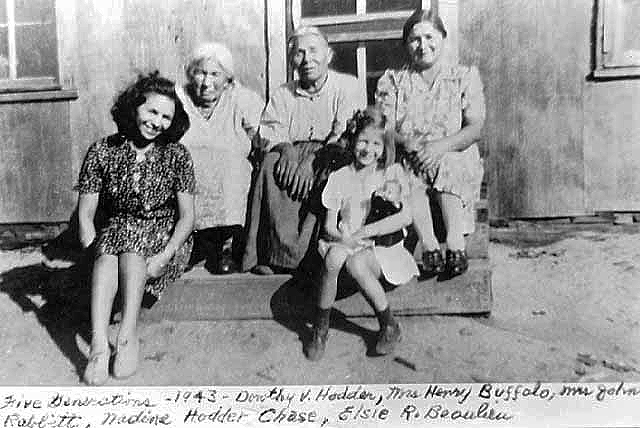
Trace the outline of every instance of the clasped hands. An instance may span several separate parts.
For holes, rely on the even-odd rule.
[[[309,150],[303,150],[299,153],[291,144],[283,143],[278,149],[280,156],[279,160],[275,163],[275,179],[279,187],[286,189],[289,196],[295,200],[303,200],[307,198],[313,186],[315,180],[315,176],[313,168],[313,162],[315,158],[315,147],[310,147]],[[304,143],[314,146],[320,143],[310,143]]]
[[[421,138],[412,138],[404,137],[396,133],[394,136],[396,142],[404,146],[405,149],[413,158],[421,172],[426,172],[431,169],[435,169],[439,166],[443,156],[450,150],[448,146],[443,140],[425,141]]]
[[[369,239],[361,228],[354,232],[347,224],[341,222],[338,226],[338,232],[341,234],[337,241],[349,248],[354,249],[365,247],[369,247],[373,245],[373,241]]]

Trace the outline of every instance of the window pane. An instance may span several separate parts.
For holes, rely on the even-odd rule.
[[[9,78],[9,70],[8,47],[8,32],[6,27],[0,27],[0,79],[5,79]]]
[[[367,0],[366,4],[366,8],[367,12],[381,12],[386,11],[409,10],[413,10],[421,6],[422,3],[421,0]]]
[[[368,76],[367,79],[367,105],[371,105],[375,104],[375,91],[377,86],[377,82],[379,78],[379,76]]]
[[[335,43],[331,44],[334,54],[331,66],[334,70],[351,74],[357,77],[357,57],[356,50],[359,43],[350,42],[348,43]]]
[[[624,20],[624,24],[622,27],[622,42],[624,51],[640,51],[640,0],[627,0],[623,2],[624,11],[622,14]]]
[[[0,0],[0,24],[6,24],[7,22],[7,15],[6,4],[6,0]]]
[[[16,32],[17,64],[17,78],[34,77],[52,77],[57,78],[57,71],[58,65],[57,58],[56,29],[54,24],[49,24],[45,25],[16,25]]]
[[[54,0],[15,0],[15,19],[17,23],[53,23],[55,20]],[[5,0],[0,0],[1,4],[5,2]]]
[[[381,40],[379,41],[371,41],[366,43],[367,71],[370,72],[381,72],[388,68],[399,68],[405,61],[405,50],[400,40]]]
[[[302,17],[334,16],[336,15],[355,14],[356,12],[356,0],[301,0],[301,13]]]

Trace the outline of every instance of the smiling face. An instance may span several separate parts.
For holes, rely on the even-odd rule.
[[[354,148],[354,156],[357,167],[366,167],[372,165],[377,165],[378,160],[384,155],[384,131],[380,129],[371,126],[363,129],[358,135]]]
[[[321,36],[313,34],[308,34],[297,37],[294,41],[291,51],[291,58],[293,66],[297,71],[301,82],[308,84],[314,84],[322,81],[326,78],[330,61],[332,57],[332,52],[327,43]]]
[[[153,140],[159,136],[171,126],[175,111],[175,105],[174,100],[166,96],[155,93],[145,93],[146,101],[136,108],[136,124],[141,136],[146,140]]]
[[[199,105],[210,105],[214,103],[218,100],[225,89],[229,86],[230,78],[224,70],[220,66],[217,61],[210,59],[205,59],[195,66],[191,73],[192,86],[194,99],[195,103]]]
[[[418,22],[412,28],[406,40],[406,45],[411,63],[415,67],[419,69],[423,69],[431,67],[437,62],[441,55],[444,43],[443,34],[438,30],[429,22]]]

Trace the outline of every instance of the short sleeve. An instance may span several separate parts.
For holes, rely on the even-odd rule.
[[[290,142],[288,118],[288,111],[285,100],[285,93],[288,89],[283,86],[276,91],[270,99],[261,116],[259,133],[265,147],[265,151],[271,150],[274,146],[283,142]]]
[[[379,78],[375,93],[375,103],[377,107],[381,109],[383,115],[393,123],[396,114],[395,110],[396,106],[397,90],[392,70],[386,70],[383,75]]]
[[[485,102],[483,90],[483,86],[478,69],[476,66],[469,68],[469,71],[463,75],[461,83],[461,106],[466,115],[484,118],[485,116]]]
[[[332,210],[339,211],[342,205],[344,183],[345,169],[343,168],[330,174],[325,187],[322,193],[322,203],[325,208]]]
[[[80,194],[90,193],[98,193],[101,191],[103,184],[103,166],[101,160],[100,151],[106,146],[99,141],[92,144],[89,148],[82,164],[77,185],[74,187]]]
[[[183,145],[179,144],[175,152],[176,154],[176,158],[174,163],[175,173],[174,191],[176,192],[194,194],[195,192],[195,178],[193,161],[190,152]]]

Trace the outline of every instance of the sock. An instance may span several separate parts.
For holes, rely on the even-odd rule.
[[[381,311],[376,311],[376,316],[379,322],[380,328],[382,330],[386,329],[387,325],[395,325],[396,323],[395,319],[394,319],[388,304],[385,310]]]
[[[318,307],[317,310],[315,327],[316,327],[322,330],[328,330],[330,322],[331,308],[323,309]]]

